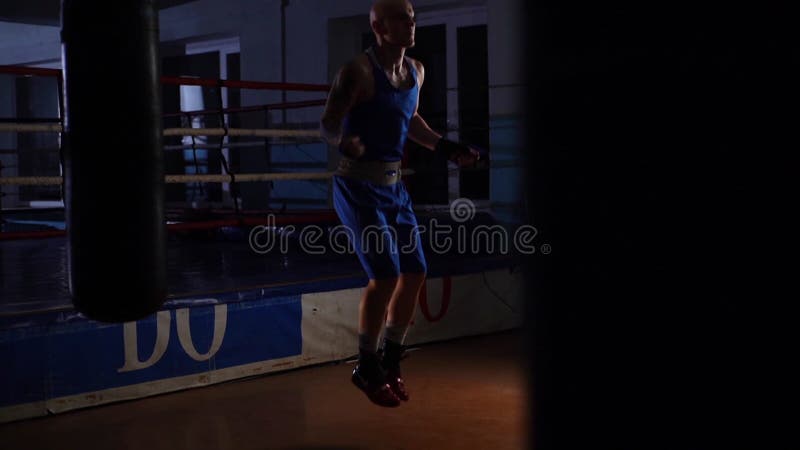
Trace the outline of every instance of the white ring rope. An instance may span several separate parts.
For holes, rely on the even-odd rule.
[[[165,151],[184,150],[191,150],[194,148],[200,150],[215,150],[220,148],[225,149],[262,148],[266,145],[264,141],[255,141],[253,142],[226,142],[221,144],[219,143],[198,143],[194,145],[188,144],[167,145],[163,146]],[[277,146],[290,146],[300,144],[310,143],[310,141],[301,141],[303,140],[291,141],[275,141],[269,142],[270,145]]]
[[[289,180],[327,180],[333,176],[334,172],[309,172],[305,173],[272,173],[250,174],[235,174],[236,182],[282,181]],[[165,178],[166,183],[214,182],[223,183],[230,182],[231,176],[220,174],[204,174],[202,175],[167,175]]]
[[[321,138],[319,130],[248,129],[200,128],[170,128],[164,130],[164,136],[243,136],[270,137]],[[332,178],[335,172],[307,172],[305,173],[284,173],[234,174],[236,182],[251,182],[301,180],[326,180]],[[62,177],[0,177],[0,186],[56,186],[62,184]],[[227,183],[231,181],[231,176],[223,174],[205,174],[201,175],[166,175],[165,182],[174,184],[200,182],[219,183]],[[61,124],[36,124],[0,123],[0,132],[62,132]],[[403,170],[401,175],[414,175],[414,170]]]
[[[290,146],[314,143],[319,142],[312,139],[295,138],[294,140],[281,140],[271,141],[265,144],[265,140],[241,142],[205,143],[187,144],[164,145],[163,149],[166,151],[185,150],[190,150],[193,148],[200,150],[215,150],[220,148],[225,149],[262,148],[267,144],[274,146]],[[17,155],[20,151],[36,151],[41,152],[45,151],[58,152],[59,148],[53,148],[39,147],[41,148],[14,149],[0,148],[0,155],[5,154]]]
[[[272,129],[234,129],[214,128],[168,128],[163,130],[163,136],[224,136],[277,137],[321,138],[319,130],[294,130]],[[62,132],[62,128],[60,124],[32,124],[10,123],[0,123],[0,132],[52,132],[57,133]]]
[[[47,124],[32,124],[10,123],[0,123],[0,132],[54,132],[58,133],[62,131],[62,125],[57,123]]]
[[[309,172],[301,173],[283,173],[235,174],[235,178],[237,182],[253,182],[299,180],[326,180],[332,178],[335,172]],[[35,186],[44,186],[61,185],[62,181],[62,177],[54,176],[49,177],[4,177],[0,178],[0,185]],[[231,181],[231,176],[222,174],[206,174],[202,175],[165,175],[165,183],[176,184],[198,182],[206,182],[227,183]],[[416,172],[410,170],[402,170],[402,175],[412,175]]]
[[[320,138],[320,134],[319,130],[293,130],[271,129],[227,129],[227,136],[277,137]],[[164,130],[164,136],[222,136],[226,135],[226,130],[222,128],[172,128]]]

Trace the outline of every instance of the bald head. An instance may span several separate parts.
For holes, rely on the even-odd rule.
[[[394,13],[406,11],[405,10],[412,5],[406,0],[375,0],[370,11],[370,20],[371,22],[383,20]]]
[[[381,44],[386,43],[398,45],[405,47],[410,47],[414,45],[415,16],[413,7],[409,0],[375,0],[370,11],[370,18],[371,26],[377,40]]]

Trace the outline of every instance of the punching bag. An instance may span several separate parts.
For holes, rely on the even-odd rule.
[[[164,219],[164,174],[160,86],[158,13],[154,0],[62,0],[62,27],[61,31],[65,102],[64,151],[64,184],[68,246],[67,257],[70,290],[75,308],[91,319],[109,322],[124,322],[142,318],[157,311],[166,298],[166,229]]]

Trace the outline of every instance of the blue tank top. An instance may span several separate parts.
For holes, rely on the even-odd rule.
[[[402,157],[410,121],[416,109],[419,89],[416,68],[406,56],[405,61],[414,85],[408,89],[398,89],[391,84],[382,67],[378,65],[372,53],[372,49],[368,49],[367,53],[373,69],[374,87],[374,96],[370,100],[356,105],[345,118],[343,124],[343,136],[354,135],[359,136],[365,147],[365,152],[360,159],[366,161],[399,161]]]

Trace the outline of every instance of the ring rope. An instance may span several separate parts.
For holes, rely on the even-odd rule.
[[[315,129],[303,130],[261,129],[237,129],[215,128],[165,128],[163,136],[223,136],[243,137],[247,136],[254,137],[290,137],[321,138],[320,131]],[[52,132],[57,133],[62,132],[62,126],[59,124],[32,124],[10,123],[0,123],[0,132]]]
[[[286,181],[293,180],[326,180],[332,178],[336,172],[309,172],[301,173],[270,173],[248,174],[238,174],[236,178],[238,182]],[[223,174],[205,174],[201,175],[165,175],[165,183],[175,184],[197,182],[214,182],[223,183],[230,182],[230,176]],[[0,178],[0,185],[19,185],[36,186],[59,185],[62,181],[62,177],[56,176],[51,176],[47,177],[6,177]],[[402,171],[402,176],[413,175],[416,171],[409,169]]]
[[[258,141],[232,142],[225,142],[222,148],[232,149],[255,148],[262,148],[266,145],[263,139]],[[19,148],[12,149],[8,148],[0,148],[0,155],[8,154],[11,155],[16,155],[21,151],[39,152],[50,151],[59,151],[58,148],[37,147],[39,148],[27,148],[23,149]],[[291,140],[285,139],[279,140],[268,141],[269,145],[278,146],[293,146],[299,144],[308,144],[319,143],[315,140],[305,139],[296,139]],[[166,151],[191,150],[193,148],[191,144],[176,144],[174,145],[164,145],[163,148]],[[202,149],[211,150],[219,148],[219,144],[215,143],[195,143],[196,149]]]
[[[319,100],[313,100],[290,102],[276,103],[243,107],[230,107],[221,109],[227,114],[236,113],[258,112],[287,109],[294,109],[318,106],[325,106],[327,100],[321,99]],[[210,109],[206,110],[200,110],[181,112],[166,113],[161,116],[165,118],[182,116],[185,113],[195,116],[214,115],[218,113],[219,109]]]
[[[0,132],[56,132],[60,133],[62,130],[62,126],[60,123],[42,124],[9,123],[0,123]]]
[[[244,142],[229,142],[223,143],[222,148],[227,149],[258,148],[263,148],[265,144],[263,140],[262,141]],[[290,146],[298,144],[313,143],[316,141],[304,141],[300,142],[287,140],[285,141],[272,141],[268,143],[274,146]],[[164,145],[164,151],[189,150],[191,146],[180,144],[176,145]],[[196,149],[217,149],[221,146],[215,143],[211,144],[204,144],[196,144]]]
[[[242,136],[269,137],[308,137],[321,138],[319,130],[293,130],[271,129],[228,129],[226,134],[225,128],[189,129],[184,129],[179,128],[175,129],[164,129],[164,136],[180,136],[192,134],[202,136],[233,136],[237,137]]]
[[[237,80],[211,79],[188,77],[181,77],[161,76],[160,79],[161,84],[174,85],[185,85],[213,87],[220,86],[227,88],[249,89],[260,90],[273,90],[330,92],[330,86],[321,84],[272,82]],[[50,77],[56,77],[63,74],[61,69],[51,69],[12,65],[0,65],[0,73],[4,74],[25,75],[30,75]]]
[[[229,129],[229,136],[245,137],[245,136],[268,137],[294,137],[321,138],[319,131],[315,129],[309,130],[267,129]],[[0,132],[61,132],[62,128],[60,124],[55,123],[47,124],[9,122],[7,123],[0,123]],[[203,128],[166,128],[164,131],[164,136],[183,136],[190,135],[221,136],[225,135],[224,129],[218,128],[205,129]],[[470,127],[448,128],[443,132],[479,131],[513,129],[519,129],[519,127],[514,125],[507,126],[477,127]]]

